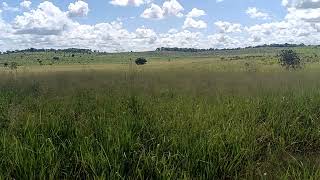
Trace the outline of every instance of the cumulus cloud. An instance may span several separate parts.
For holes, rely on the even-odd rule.
[[[285,18],[285,19],[290,20],[302,20],[312,22],[320,22],[320,8],[312,9],[300,9],[290,8],[288,9],[288,13]]]
[[[78,1],[74,3],[70,3],[68,7],[68,15],[71,17],[76,17],[87,16],[89,12],[89,7],[87,3],[83,1],[79,0],[81,1]]]
[[[228,33],[241,32],[242,30],[242,25],[237,23],[233,23],[222,21],[218,21],[214,23],[219,30],[220,33]]]
[[[18,34],[28,34],[49,35],[53,35],[59,34],[65,29],[73,23],[67,16],[67,13],[66,13],[62,11],[52,3],[48,1],[47,1],[40,3],[36,10],[32,10],[29,12],[24,12],[23,15],[18,15],[15,19],[13,25],[14,28]]]
[[[180,3],[176,0],[168,0],[170,1],[165,1],[163,5],[163,11],[165,16],[169,16],[170,15],[180,17],[181,17],[184,15],[180,12],[184,10],[184,9]]]
[[[187,17],[191,18],[196,17],[200,17],[206,15],[206,12],[203,10],[195,8],[193,8],[187,15]]]
[[[319,36],[319,32],[314,24],[302,21],[290,21],[284,20],[286,21],[275,22],[256,25],[246,28],[246,30],[252,38],[253,36],[252,41],[259,39],[258,43],[263,43],[267,44],[274,43],[297,43],[315,44],[319,41],[320,37]]]
[[[190,17],[187,17],[185,21],[184,22],[183,28],[185,29],[187,28],[191,28],[202,29],[207,28],[207,23],[206,23],[202,20],[196,20]]]
[[[173,31],[170,33],[164,33],[159,35],[159,45],[164,47],[181,47],[185,48],[189,47],[194,48],[203,48],[207,47],[208,43],[207,39],[206,38],[202,33],[198,32],[193,32],[186,30],[182,30],[184,31]]]
[[[313,44],[317,44],[320,38],[319,30],[320,18],[320,0],[282,0],[282,5],[287,8],[287,14],[283,20],[268,23],[260,24],[255,25],[250,27],[245,27],[246,31],[250,36],[251,41],[255,44],[258,43],[263,43],[267,44],[274,43],[298,43]]]
[[[316,23],[320,22],[320,0],[282,0],[282,5],[286,7],[287,7],[288,12],[285,18],[286,21],[304,21],[312,23]]]
[[[20,7],[24,9],[30,9],[30,7],[32,3],[32,2],[28,0],[25,0],[20,3]]]
[[[157,5],[152,3],[150,7],[145,10],[141,15],[141,17],[148,19],[162,19],[164,17],[164,13],[161,7]]]
[[[282,5],[288,8],[306,9],[313,8],[311,9],[316,8],[320,8],[320,0],[282,0]]]
[[[135,32],[136,38],[134,40],[135,42],[140,43],[144,46],[146,46],[143,48],[148,48],[146,47],[155,44],[158,39],[156,32],[152,29],[147,28],[143,27],[140,28],[137,28]]]
[[[260,10],[259,10],[255,7],[249,7],[246,11],[246,12],[251,18],[262,19],[267,20],[265,19],[270,19],[270,17],[268,13],[263,12]]]
[[[176,0],[168,0],[163,3],[162,7],[153,3],[152,3],[150,7],[145,10],[141,15],[141,17],[148,19],[161,19],[168,16],[172,16],[181,17],[183,16],[182,12],[184,9],[182,5]]]
[[[243,44],[236,38],[230,37],[230,36],[223,33],[219,33],[217,34],[216,34],[208,36],[209,41],[212,46],[216,48],[232,48],[243,47]]]
[[[148,3],[151,1],[149,0],[111,0],[110,3],[110,4],[118,6],[126,6],[130,5],[135,6],[139,6],[143,4]]]

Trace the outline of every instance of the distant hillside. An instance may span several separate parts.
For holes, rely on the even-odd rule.
[[[251,46],[243,48],[231,48],[219,49],[215,48],[203,49],[192,48],[166,47],[162,47],[158,48],[154,51],[146,51],[149,52],[193,52],[191,53],[198,52],[212,52],[227,51],[238,50],[266,48],[289,48],[304,47],[308,47],[311,45],[299,44],[290,44],[286,43],[284,44],[273,44],[267,45]],[[105,54],[108,52],[101,52],[96,50],[86,49],[73,48],[63,49],[44,49],[28,48],[30,49],[18,50],[10,51],[0,52],[0,54],[23,53],[38,52],[44,52],[65,53],[81,53],[86,54],[97,53],[101,53]],[[314,47],[320,47],[320,45],[316,45],[318,46],[311,46]],[[111,53],[114,54],[118,54],[116,53]],[[143,52],[141,53],[145,53],[147,52]]]
[[[200,52],[213,51],[217,51],[234,50],[248,49],[261,48],[283,48],[302,47],[306,47],[306,45],[304,44],[290,44],[287,43],[283,44],[274,44],[266,45],[268,44],[256,46],[251,46],[243,48],[235,48],[227,49],[229,48],[222,49],[218,49],[212,48],[206,49],[188,48],[183,48],[173,47],[175,48],[165,47],[157,48],[156,51],[167,51],[184,52]]]

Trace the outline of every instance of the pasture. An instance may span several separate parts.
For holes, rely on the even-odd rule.
[[[45,53],[16,53],[0,55],[0,63],[18,62],[18,68],[0,67],[0,179],[12,178],[17,179],[133,179],[320,179],[320,90],[320,54],[319,47],[311,47],[294,48],[299,54],[304,63],[304,69],[297,71],[285,71],[278,63],[276,55],[280,48],[269,48],[218,51],[207,53],[157,52],[107,54],[98,53],[82,54]],[[138,66],[131,62],[138,57],[147,57],[148,65]],[[53,61],[52,57],[60,57]]]

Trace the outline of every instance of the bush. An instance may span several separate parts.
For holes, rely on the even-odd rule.
[[[16,70],[18,67],[18,63],[14,62],[11,62],[10,65],[10,69],[12,70]]]
[[[148,62],[147,61],[145,58],[141,57],[139,59],[138,57],[135,61],[136,64],[139,65],[144,65]]]
[[[298,69],[302,68],[301,64],[301,60],[297,53],[295,51],[291,50],[282,50],[279,55],[279,62],[281,66],[286,68],[287,69]]]
[[[40,65],[44,65],[42,63],[42,60],[38,59],[37,60]]]
[[[59,60],[59,57],[53,57],[53,60]]]

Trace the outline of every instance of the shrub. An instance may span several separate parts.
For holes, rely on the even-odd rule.
[[[53,60],[59,60],[59,57],[53,57]]]
[[[301,60],[297,53],[295,51],[291,50],[282,50],[279,55],[279,62],[281,66],[286,68],[287,69],[298,69],[302,67],[301,64]]]
[[[148,62],[147,61],[145,58],[141,57],[139,59],[138,57],[135,61],[136,64],[139,65],[144,65]]]
[[[44,65],[42,63],[42,60],[38,59],[37,60],[40,65]]]
[[[10,65],[10,69],[12,70],[16,70],[18,66],[18,63],[14,62],[11,62]]]

